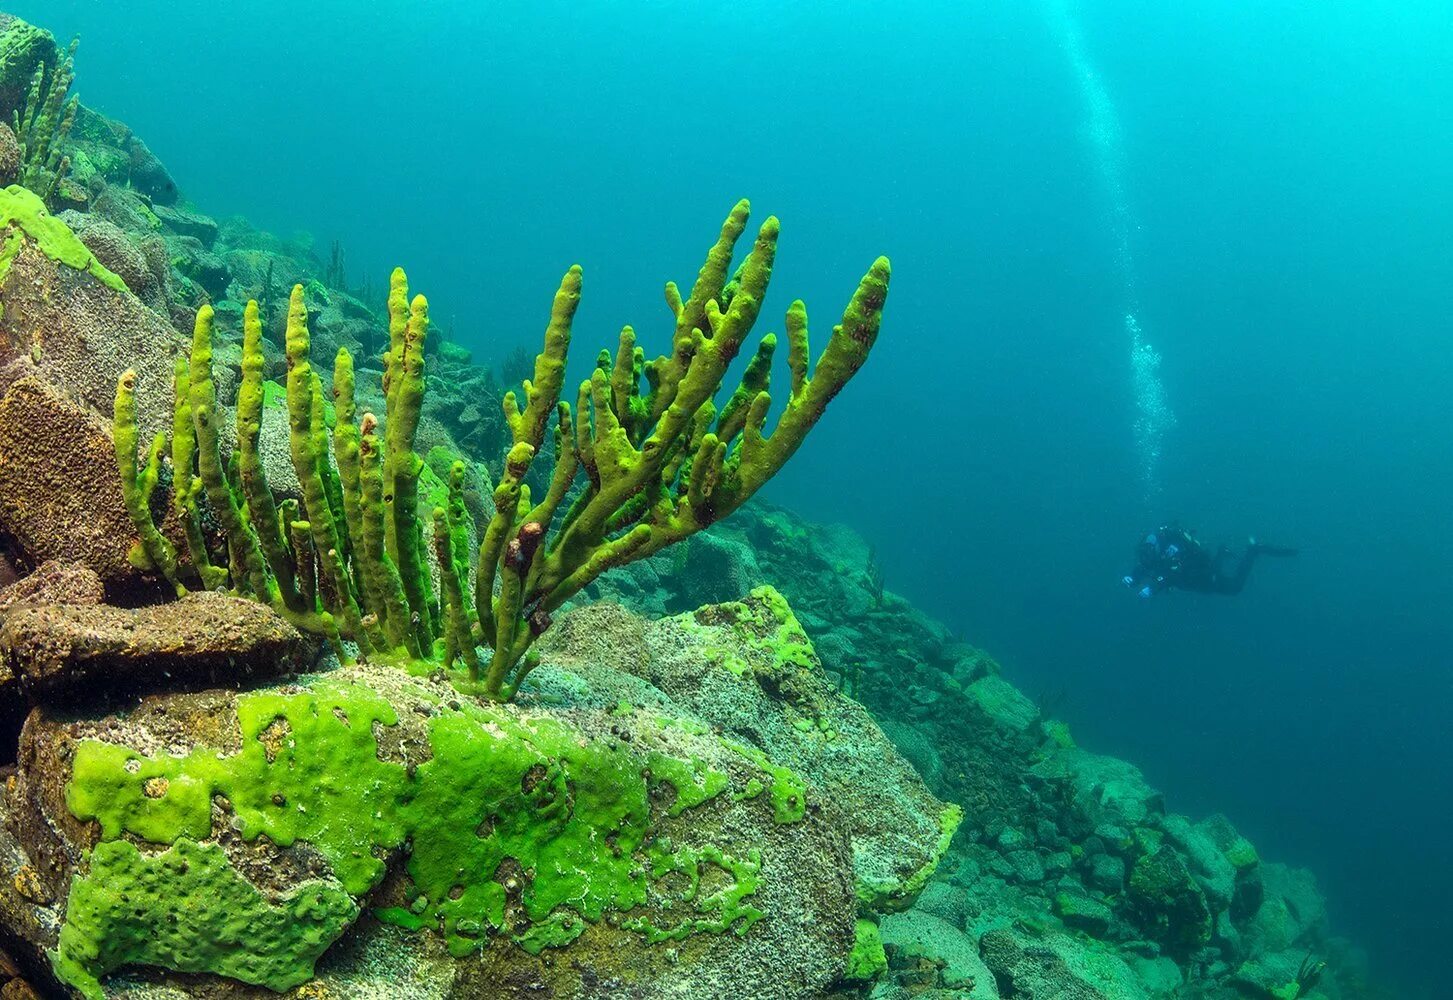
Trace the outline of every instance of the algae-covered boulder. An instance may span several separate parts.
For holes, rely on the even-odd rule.
[[[607,604],[575,611],[546,642],[544,672],[552,665],[573,672],[598,688],[591,696],[602,701],[614,696],[662,698],[744,741],[744,750],[791,768],[830,800],[842,804],[852,833],[859,893],[870,909],[903,909],[918,895],[963,817],[960,808],[937,801],[860,704],[839,694],[824,673],[811,644],[784,597],[764,586],[742,601],[704,607],[695,612],[649,623]],[[639,677],[645,684],[634,690],[616,686],[620,672]],[[614,669],[603,677],[597,664],[610,664]]]
[[[145,436],[169,425],[171,417],[170,383],[174,359],[186,343],[180,335],[130,293],[121,277],[109,270],[64,222],[48,213],[37,195],[14,185],[0,192],[0,223],[6,237],[0,261],[0,363],[14,356],[29,356],[42,376],[99,413],[110,414],[118,376],[129,368],[138,371],[138,414]]]
[[[1155,852],[1141,857],[1132,870],[1129,881],[1128,895],[1141,920],[1168,949],[1182,953],[1194,950],[1210,941],[1214,914],[1207,899],[1190,872],[1183,857],[1168,844]]]
[[[747,636],[711,625],[645,622],[612,608],[567,617],[537,673],[542,682],[511,705],[485,704],[458,693],[442,676],[419,677],[383,664],[336,667],[244,691],[231,685],[150,695],[125,713],[38,706],[24,727],[18,770],[0,802],[0,879],[24,878],[29,894],[0,906],[0,922],[30,945],[28,972],[79,995],[115,997],[254,997],[260,988],[301,996],[804,997],[826,995],[848,972],[861,913],[904,902],[929,875],[953,824],[863,712],[820,682],[806,640],[787,633],[808,672],[786,684],[794,699],[721,665],[723,656],[765,668],[768,662]],[[692,659],[738,685],[730,715],[757,728],[725,726],[666,681],[686,677]],[[849,793],[830,771],[856,754],[877,768],[876,789]],[[786,605],[763,607],[758,620],[780,629],[793,621]],[[35,635],[64,635],[50,620],[74,614],[42,608]],[[737,621],[741,606],[698,611],[702,621]],[[638,654],[657,663],[654,669],[622,670]],[[617,641],[630,634],[651,639],[637,649]]]
[[[54,65],[59,53],[53,34],[9,13],[0,12],[0,119],[8,123],[24,101],[36,69],[40,64]]]

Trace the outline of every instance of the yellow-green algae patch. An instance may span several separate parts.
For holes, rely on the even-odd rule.
[[[0,247],[0,280],[3,280],[20,249],[22,240],[27,237],[43,253],[53,261],[90,274],[117,291],[127,291],[121,278],[101,264],[79,238],[60,220],[51,215],[38,195],[17,184],[0,190],[0,225],[6,229],[4,243]]]
[[[155,878],[157,863],[117,837],[179,846],[211,835],[213,796],[225,796],[234,814],[233,825],[246,841],[263,836],[283,847],[303,840],[325,855],[347,897],[361,897],[383,880],[387,852],[408,845],[409,905],[376,911],[388,923],[439,931],[452,954],[463,957],[502,933],[530,952],[567,944],[608,911],[625,913],[646,905],[650,885],[688,886],[673,891],[673,916],[662,924],[635,914],[621,924],[652,942],[700,933],[745,932],[762,914],[749,903],[761,875],[759,852],[716,845],[677,846],[657,833],[653,819],[653,789],[670,785],[675,797],[656,813],[674,817],[728,792],[732,778],[706,761],[589,740],[554,718],[525,719],[507,710],[464,702],[435,707],[426,725],[431,759],[412,768],[380,758],[376,730],[399,722],[391,704],[364,687],[323,679],[298,694],[257,693],[237,699],[242,748],[230,756],[202,747],[183,757],[146,757],[126,747],[90,740],[77,745],[66,803],[77,819],[97,821],[103,834],[89,873],[72,882],[67,928],[53,961],[59,975],[85,991],[124,963],[180,968],[173,947],[146,934],[156,921],[191,925],[196,934],[224,933],[196,881],[180,880],[151,907],[133,911],[93,905],[105,880]],[[237,945],[258,952],[256,963],[202,950],[185,966],[283,990],[293,984],[298,966],[316,960],[312,939],[273,936]],[[749,752],[745,762],[769,772],[777,822],[800,820],[805,789],[794,775]],[[528,926],[506,928],[507,878],[497,878],[507,858],[529,874],[517,888]],[[707,869],[717,870],[711,893],[698,891]]]
[[[334,884],[318,881],[302,882],[277,901],[269,901],[231,865],[221,847],[180,839],[164,852],[148,857],[127,841],[103,841],[91,854],[91,874],[73,887],[54,962],[56,971],[90,998],[102,995],[96,972],[134,963],[157,964],[181,971],[214,973],[284,991],[313,977],[314,963],[356,917],[359,908],[350,896]]]
[[[848,957],[847,966],[844,978],[853,982],[871,982],[887,970],[888,965],[885,950],[877,923],[868,919],[860,918],[856,921],[854,946]]]

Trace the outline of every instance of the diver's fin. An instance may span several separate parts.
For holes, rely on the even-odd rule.
[[[1272,545],[1259,542],[1253,537],[1249,543],[1249,548],[1255,550],[1258,554],[1276,557],[1296,557],[1299,553],[1298,548]]]

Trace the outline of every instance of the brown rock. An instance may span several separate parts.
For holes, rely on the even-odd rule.
[[[0,589],[0,623],[8,610],[21,605],[59,604],[94,605],[101,604],[104,599],[103,585],[98,575],[82,563],[51,560],[42,565],[33,573]]]
[[[250,677],[287,674],[304,668],[311,661],[314,646],[267,606],[251,600],[210,593],[193,593],[175,602],[132,610],[103,606],[54,605],[13,610],[0,629],[0,656],[31,696],[42,703],[69,704],[105,695],[213,683],[237,686]]]
[[[23,979],[15,978],[6,983],[0,990],[0,1000],[41,1000],[40,994]]]
[[[141,575],[127,558],[135,533],[123,503],[109,427],[93,412],[66,397],[41,378],[30,375],[10,385],[0,398],[0,530],[12,551],[31,566],[51,560],[79,562],[94,572],[114,595],[143,588]]]
[[[8,186],[17,182],[20,165],[20,150],[18,140],[12,128],[7,124],[0,122],[0,186]]]
[[[49,604],[100,605],[104,596],[102,584],[96,573],[80,563],[51,561],[44,564],[35,572],[0,589],[0,625],[4,622],[7,613],[17,608]],[[0,659],[0,764],[13,760],[15,743],[28,706],[19,679],[4,661]]]
[[[142,441],[171,426],[174,358],[186,349],[186,339],[131,293],[114,289],[85,272],[52,261],[25,238],[0,284],[0,366],[17,357],[29,357],[37,374],[107,420],[113,409],[117,378],[129,368],[137,371],[138,422]]]

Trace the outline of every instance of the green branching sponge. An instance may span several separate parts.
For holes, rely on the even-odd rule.
[[[74,77],[74,56],[79,42],[78,38],[72,40],[63,59],[53,66],[42,61],[36,68],[22,106],[15,111],[11,124],[20,148],[20,185],[36,193],[44,202],[52,203],[61,182],[70,171],[70,161],[61,148],[74,123],[79,103],[78,98],[68,96]]]
[[[225,534],[234,590],[270,603],[301,628],[357,644],[361,654],[453,669],[460,688],[493,699],[511,699],[538,660],[531,647],[561,606],[601,574],[679,542],[735,511],[788,461],[833,399],[864,363],[878,335],[890,274],[887,258],[879,258],[864,276],[816,363],[811,367],[806,309],[800,300],[787,309],[785,333],[789,379],[774,428],[767,430],[776,334],[761,337],[737,386],[717,408],[725,377],[754,327],[770,279],[779,231],[777,219],[768,218],[733,273],[733,251],[748,226],[745,200],[733,208],[686,299],[673,283],[665,288],[674,328],[669,352],[648,361],[632,327],[622,329],[615,353],[600,351],[592,376],[577,387],[574,406],[561,399],[583,272],[573,266],[560,281],[532,378],[502,400],[511,442],[471,573],[463,465],[450,470],[446,504],[432,500],[420,517],[420,478],[426,467],[414,446],[424,397],[428,302],[410,294],[403,270],[394,270],[388,300],[390,339],[383,378],[385,417],[356,413],[353,358],[343,349],[333,361],[334,428],[325,426],[321,382],[313,369],[303,287],[294,287],[287,322],[289,448],[302,492],[302,518],[284,517],[267,487],[257,444],[265,396],[259,311],[250,303],[245,316],[235,486],[221,457],[211,373],[211,309],[199,312],[190,363],[178,367],[178,394],[189,398],[191,425],[174,428],[174,482],[189,491],[172,502],[188,529],[189,571],[158,546],[139,490],[134,426],[118,461],[128,500],[147,557],[173,580],[198,577],[209,587],[219,585],[204,540],[194,529],[202,493]],[[533,498],[524,481],[549,432],[556,463],[543,496]],[[118,391],[117,438],[127,433]]]
[[[150,564],[159,570],[180,596],[187,592],[178,577],[177,553],[173,545],[154,525],[150,509],[150,503],[157,477],[155,461],[159,461],[160,449],[154,441],[146,472],[139,472],[137,461],[138,432],[137,428],[135,395],[136,373],[128,370],[118,380],[113,419],[113,436],[124,501],[132,522],[138,531],[140,546]]]
[[[765,432],[774,335],[763,338],[739,385],[718,416],[715,400],[725,376],[755,322],[770,279],[779,229],[775,217],[764,222],[751,250],[728,281],[734,247],[746,229],[748,206],[744,200],[733,209],[685,301],[673,283],[665,291],[676,324],[671,352],[647,363],[632,328],[623,329],[614,358],[603,351],[591,378],[578,387],[574,417],[559,397],[582,276],[572,267],[560,285],[533,380],[524,383],[524,410],[512,392],[503,403],[514,440],[495,496],[496,512],[480,551],[478,604],[482,635],[495,648],[482,689],[492,697],[510,697],[534,663],[529,649],[561,605],[604,571],[648,556],[707,527],[738,508],[789,460],[832,399],[863,364],[876,339],[891,274],[887,258],[879,258],[863,278],[810,376],[806,308],[799,300],[789,308],[786,325],[791,379],[782,413],[769,437]],[[522,481],[540,447],[551,411],[558,411],[556,466],[546,497],[532,507]],[[562,514],[561,510],[581,472],[586,482]],[[496,576],[501,581],[497,597],[486,591]]]

